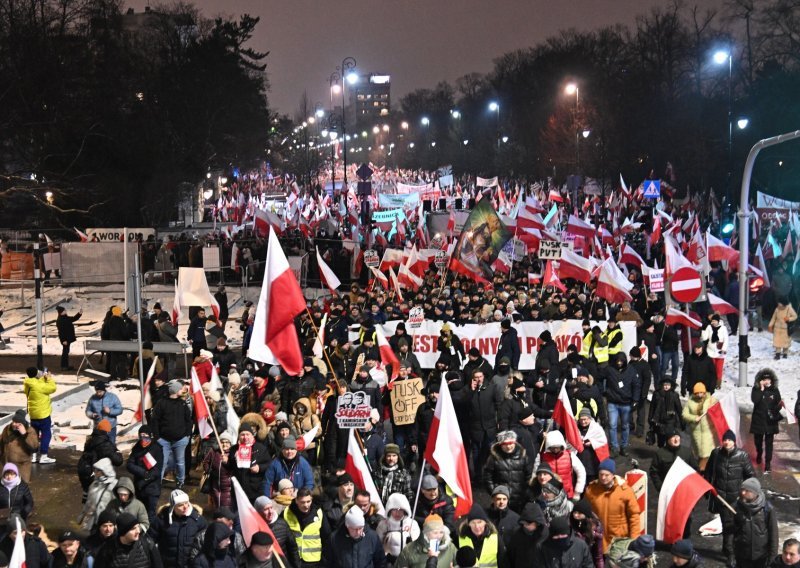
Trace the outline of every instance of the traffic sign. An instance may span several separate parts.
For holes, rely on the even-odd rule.
[[[647,198],[656,199],[660,197],[660,180],[645,180],[643,183],[643,197]]]
[[[703,282],[700,273],[695,269],[688,267],[679,268],[673,275],[670,284],[670,292],[675,301],[682,303],[691,303],[697,300],[703,291]]]

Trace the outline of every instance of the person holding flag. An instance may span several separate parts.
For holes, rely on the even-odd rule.
[[[186,447],[188,446],[193,427],[191,410],[183,398],[184,385],[180,381],[174,380],[168,383],[169,396],[158,401],[151,416],[151,425],[153,435],[162,449],[164,455],[161,477],[163,481],[169,464],[173,463],[177,469],[176,482],[176,487],[180,489],[184,485],[186,473]]]
[[[152,428],[147,425],[141,425],[138,432],[138,441],[132,448],[126,464],[127,471],[133,475],[136,496],[145,506],[150,524],[154,522],[157,506],[161,491],[161,473],[163,466],[163,451],[161,445],[153,442]]]
[[[239,428],[238,437],[238,443],[232,446],[227,454],[222,455],[222,464],[239,482],[248,498],[252,502],[262,494],[262,485],[270,459],[267,447],[255,440],[256,427],[249,423],[242,423]]]

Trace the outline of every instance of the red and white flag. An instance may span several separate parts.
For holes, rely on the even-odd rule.
[[[557,400],[556,400],[552,416],[553,420],[564,430],[566,441],[571,445],[579,452],[583,450],[583,439],[574,416],[571,409],[572,408],[566,390],[566,381],[563,381]]]
[[[347,452],[345,464],[345,471],[350,474],[354,481],[354,485],[360,489],[367,491],[370,495],[370,500],[376,507],[378,514],[386,516],[384,507],[381,501],[380,495],[375,484],[359,444],[355,436],[355,428],[349,429]]]
[[[664,480],[659,496],[657,516],[656,539],[671,544],[678,540],[682,539],[687,520],[698,500],[709,491],[716,493],[713,487],[694,469],[678,456],[676,458]]]
[[[641,267],[646,266],[644,261],[638,253],[628,244],[623,242],[623,243],[620,249],[620,254],[619,261],[622,263],[634,265]]]
[[[570,233],[582,236],[591,241],[596,235],[596,228],[591,224],[581,219],[575,215],[570,215],[568,221],[566,231]]]
[[[727,261],[731,264],[738,264],[739,252],[726,244],[721,240],[711,234],[709,230],[706,233],[706,240],[708,256],[709,261],[713,262],[718,261]]]
[[[16,534],[11,556],[8,564],[8,568],[26,568],[26,554],[24,542],[26,531],[21,526],[20,520],[17,516],[16,521]]]
[[[201,439],[205,439],[213,433],[213,429],[210,423],[211,418],[211,414],[195,369],[193,366],[191,372],[191,392],[193,401],[194,413]]]
[[[446,229],[449,236],[452,237],[454,234],[456,226],[456,221],[454,209],[451,208]]]
[[[401,303],[404,301],[399,281],[397,276],[392,268],[389,268],[389,276],[391,281],[392,287],[395,293],[397,298]]]
[[[388,290],[389,284],[388,278],[380,271],[373,267],[369,267],[374,279],[379,283],[383,289]]]
[[[558,275],[560,279],[571,278],[583,282],[587,284],[591,282],[593,267],[591,261],[567,249],[562,249],[562,253],[559,262]]]
[[[144,402],[145,410],[152,408],[152,402],[150,392],[150,383],[155,372],[159,356],[155,355],[147,374],[144,386]],[[140,399],[137,410],[134,415],[134,422],[142,422],[142,418],[143,414],[142,409],[142,403]]]
[[[456,517],[466,515],[472,507],[473,500],[467,456],[447,382],[442,381],[424,455],[425,459],[437,470],[444,481],[458,497],[456,512]]]
[[[629,292],[634,285],[626,279],[617,266],[613,258],[609,258],[601,265],[598,278],[596,292],[597,296],[605,299],[610,302],[619,304],[627,301],[631,301],[632,297]]]
[[[420,277],[412,272],[407,264],[401,264],[398,270],[398,274],[397,278],[400,283],[408,289],[414,292],[418,291],[424,283],[424,280]]]
[[[544,221],[538,213],[531,213],[526,207],[520,210],[516,221],[519,228],[545,229]]]
[[[248,357],[259,362],[281,365],[289,376],[298,376],[302,368],[303,358],[294,322],[295,317],[306,310],[306,303],[296,278],[288,262],[274,231],[270,231],[263,284],[258,302]]]
[[[337,277],[330,267],[329,267],[320,254],[318,247],[315,247],[317,260],[319,268],[321,280],[328,288],[334,296],[337,295],[336,290],[341,284],[340,280]]]
[[[709,303],[714,311],[722,315],[729,314],[738,314],[739,310],[735,307],[721,298],[709,292],[707,294]]]
[[[325,329],[327,322],[327,318],[328,314],[326,312],[323,316],[319,325],[317,329],[318,332],[312,349],[314,356],[319,359],[323,359],[323,351],[325,343]]]
[[[230,267],[234,272],[239,273],[241,269],[239,258],[239,251],[237,243],[234,242],[231,251],[231,262]]]
[[[605,432],[598,422],[593,419],[592,420],[586,434],[582,437],[584,442],[589,442],[593,451],[594,451],[598,460],[602,461],[606,459],[610,456],[608,441]]]
[[[73,227],[74,230],[77,234],[79,236],[80,242],[89,242],[89,238],[87,234],[81,231],[75,227]]]
[[[264,532],[268,534],[273,538],[274,544],[273,543],[274,551],[282,556],[286,556],[265,518],[257,512],[251,503],[237,479],[233,476],[232,481],[237,508],[237,514],[240,522],[241,530],[245,545],[249,547],[254,534],[258,532]]]
[[[147,452],[143,457],[143,461],[147,470],[151,469],[157,465],[157,463],[156,459],[152,456],[150,452]]]
[[[171,318],[173,326],[177,327],[179,322],[179,318],[181,310],[180,292],[179,290],[177,281],[176,280],[172,307],[171,312]]]
[[[727,430],[731,430],[739,438],[740,414],[734,391],[728,391],[717,396],[718,392],[714,394],[718,402],[709,408],[707,414],[717,434],[718,441],[721,442],[723,436]]]
[[[384,334],[381,326],[375,326],[376,342],[380,353],[381,361],[385,368],[389,365],[391,365],[392,371],[391,379],[394,380],[398,374],[400,363],[393,351]]]
[[[566,287],[560,280],[553,267],[553,260],[547,260],[544,276],[544,286],[553,286],[557,288],[563,292],[566,292]]]
[[[677,309],[670,307],[667,311],[665,318],[665,323],[668,325],[677,325],[689,327],[695,329],[701,329],[702,323],[694,318],[693,318],[688,314]]]
[[[552,202],[558,202],[563,203],[564,199],[558,189],[553,188],[549,190],[548,200]]]

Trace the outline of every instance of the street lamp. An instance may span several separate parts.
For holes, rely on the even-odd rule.
[[[456,119],[457,120],[461,118],[461,114],[460,111],[454,109],[450,111],[452,118]]]
[[[586,129],[582,131],[582,135],[584,139],[588,138],[590,135],[592,130]]]
[[[500,145],[499,128],[499,120],[500,106],[498,102],[494,101],[490,101],[488,105],[488,111],[495,113],[496,119],[496,135],[497,143],[498,149]]]
[[[718,65],[724,65],[727,61],[728,69],[728,161],[728,167],[726,185],[725,201],[730,202],[730,195],[732,175],[732,139],[733,131],[732,108],[732,50],[726,49],[719,49],[713,55],[713,62]]]
[[[429,126],[430,122],[430,120],[427,116],[423,116],[421,120],[421,124],[424,126]]]
[[[741,130],[743,130],[747,128],[749,124],[749,119],[745,117],[744,117],[737,119],[737,127]]]
[[[347,149],[346,136],[345,95],[344,80],[342,83],[342,119],[343,147],[343,163],[344,167],[343,180],[343,189],[347,192]],[[350,85],[354,85],[358,80],[358,75],[354,70],[356,66],[356,60],[352,57],[345,57],[339,70]]]

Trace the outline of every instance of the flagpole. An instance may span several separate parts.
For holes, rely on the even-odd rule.
[[[419,496],[421,491],[421,486],[423,478],[425,474],[426,459],[427,458],[423,457],[423,461],[419,470],[420,472],[418,483],[418,487],[416,493],[414,505],[412,512],[411,518],[414,519],[419,500]]]
[[[338,378],[335,371],[332,363],[326,350],[324,345],[322,345],[322,352],[324,357],[328,364],[331,373],[334,377],[338,384]],[[314,330],[317,337],[319,337],[319,331],[315,323],[312,315],[310,311],[306,305],[306,313],[308,314],[311,325]]]

